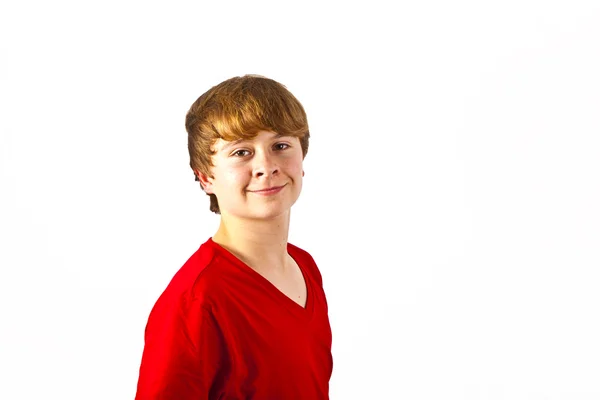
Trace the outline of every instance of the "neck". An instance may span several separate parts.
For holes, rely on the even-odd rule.
[[[248,220],[229,215],[221,215],[220,226],[212,240],[226,249],[253,269],[263,271],[283,271],[289,262],[289,256],[287,250],[287,243],[290,220],[290,211],[270,220]]]

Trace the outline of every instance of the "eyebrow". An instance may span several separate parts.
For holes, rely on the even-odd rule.
[[[238,140],[231,142],[223,146],[221,150],[224,151],[229,149],[230,147],[235,146],[235,145],[244,141],[244,139],[238,139]]]
[[[220,150],[223,151],[227,150],[230,148],[242,142],[244,142],[251,139],[239,139],[222,146],[224,147]],[[281,134],[277,133],[273,138],[274,139],[281,139],[279,138],[290,136],[288,135]]]

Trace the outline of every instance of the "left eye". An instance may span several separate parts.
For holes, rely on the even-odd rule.
[[[288,144],[284,143],[279,143],[274,146],[282,146],[280,145],[286,146],[282,149],[280,150],[288,149],[286,148],[291,147]]]

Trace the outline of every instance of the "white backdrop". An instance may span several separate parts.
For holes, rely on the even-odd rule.
[[[329,302],[333,336],[334,371],[331,381],[331,399],[513,399],[517,400],[600,399],[600,116],[600,4],[596,1],[421,1],[405,2],[279,2],[5,1],[0,7],[0,399],[133,399],[148,312],[175,272],[219,225],[189,168],[184,118],[189,105],[205,90],[227,78],[250,73],[262,74],[284,83],[306,107],[311,131],[303,193],[293,209],[289,241],[309,251],[320,266]]]

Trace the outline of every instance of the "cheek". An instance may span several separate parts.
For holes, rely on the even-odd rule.
[[[289,169],[291,175],[302,178],[302,165],[300,165],[296,164],[292,166],[290,170]]]
[[[243,186],[247,184],[247,174],[248,174],[247,170],[241,169],[237,169],[233,168],[229,170],[224,174],[224,181],[229,189],[235,190],[241,185]]]
[[[301,177],[302,171],[303,161],[301,152],[300,153],[294,156],[294,157],[289,159],[285,161],[285,168],[288,172],[290,174],[295,176],[300,175]]]

